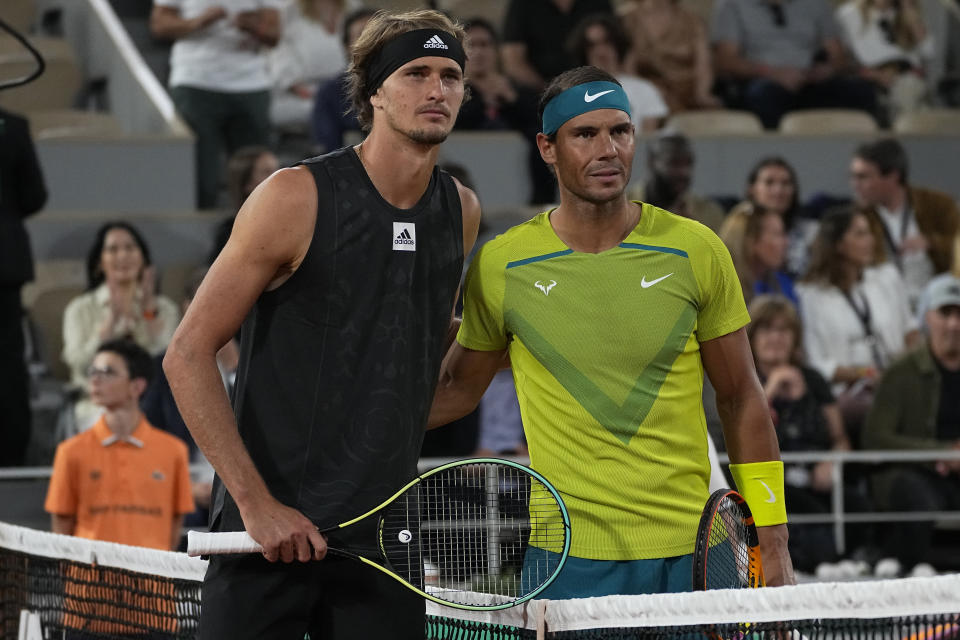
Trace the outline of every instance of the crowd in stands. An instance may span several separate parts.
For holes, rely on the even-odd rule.
[[[771,130],[790,109],[829,107],[861,109],[886,126],[899,115],[931,104],[930,82],[923,76],[934,46],[916,0],[848,0],[834,7],[826,0],[716,0],[709,25],[677,0],[510,0],[501,25],[465,14],[470,97],[457,120],[459,130],[516,130],[529,142],[530,204],[555,203],[555,180],[536,152],[538,94],[548,80],[581,63],[595,65],[618,77],[628,92],[637,132],[648,135],[645,180],[634,185],[630,196],[700,222],[718,233],[729,250],[753,319],[747,332],[783,451],[960,449],[960,229],[960,211],[954,197],[913,184],[906,152],[893,137],[860,145],[850,159],[851,193],[835,202],[804,201],[795,171],[785,157],[762,157],[744,175],[742,200],[711,199],[692,184],[695,155],[690,139],[664,128],[671,114],[687,110],[729,108],[750,110]],[[178,110],[197,136],[198,209],[227,208],[233,215],[257,185],[279,167],[275,146],[283,134],[309,137],[317,154],[336,149],[359,124],[347,107],[344,82],[350,48],[373,11],[354,0],[237,0],[243,11],[226,10],[213,0],[154,0],[151,23],[154,36],[173,41],[169,90]],[[76,432],[96,434],[84,447],[108,450],[105,411],[123,418],[126,430],[115,449],[141,456],[150,424],[188,440],[190,461],[201,461],[156,365],[203,275],[192,278],[181,302],[159,295],[148,242],[132,224],[117,220],[103,225],[90,248],[87,264],[88,290],[69,304],[63,317],[64,359],[81,394],[72,407]],[[885,466],[880,473],[853,474],[844,488],[849,509],[931,510],[960,508],[960,462]],[[471,435],[456,449],[432,454],[525,454],[525,445],[509,372],[500,372],[482,404]],[[870,527],[855,527],[850,536],[881,573],[927,572],[932,524],[912,522],[887,526],[882,540]],[[7,258],[6,232],[43,205],[42,181],[8,177],[5,137],[0,147],[0,247]],[[793,512],[829,513],[833,483],[831,462],[787,465],[787,502]],[[790,549],[801,572],[837,559],[829,526],[792,527]],[[30,273],[0,261],[0,288],[5,309]],[[76,513],[79,502],[64,485],[56,484],[46,505],[56,516]],[[176,525],[192,504],[178,485],[163,513]],[[231,342],[218,357],[225,385],[231,386],[238,346]],[[211,240],[210,263],[228,238],[233,218],[229,215]],[[109,407],[100,386],[121,379],[126,395]],[[69,471],[70,444],[57,453],[57,482]],[[194,483],[197,505],[209,499],[207,477]],[[147,413],[144,422],[130,421],[130,395]],[[155,361],[144,373],[129,342]],[[0,464],[18,464],[5,443]],[[0,111],[9,138],[16,120]],[[4,415],[18,415],[13,403],[0,405]],[[78,531],[83,523],[67,521],[62,530]],[[19,158],[34,157],[25,145]]]
[[[538,92],[559,72],[588,63],[614,74],[628,91],[637,130],[649,133],[664,126],[672,114],[693,110],[729,108],[753,112],[767,129],[776,129],[783,115],[795,109],[840,108],[864,111],[885,127],[900,115],[935,104],[937,79],[928,76],[935,45],[917,0],[804,0],[800,2],[715,0],[708,21],[677,0],[513,0],[505,4],[499,25],[474,15],[457,15],[471,34],[468,78],[476,100],[466,103],[457,128],[514,130],[529,139],[536,133]],[[173,43],[167,83],[178,110],[197,135],[198,206],[204,210],[224,205],[217,189],[225,158],[243,146],[273,144],[299,139],[313,152],[321,153],[342,147],[345,133],[361,129],[346,103],[344,81],[350,47],[374,9],[357,0],[246,0],[228,11],[214,0],[154,0],[150,23],[153,37]],[[555,200],[554,188],[531,146],[529,203],[548,204]]]

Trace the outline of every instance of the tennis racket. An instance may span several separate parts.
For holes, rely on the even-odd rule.
[[[764,586],[764,581],[758,535],[749,506],[740,494],[730,489],[721,489],[714,492],[708,500],[702,513],[698,529],[693,561],[693,590],[737,588],[755,588]]]
[[[418,476],[378,506],[353,519],[320,532],[328,533],[346,528],[368,518],[375,518],[377,532],[369,550],[328,548],[328,554],[356,559],[387,574],[431,601],[465,610],[500,610],[532,599],[552,582],[568,556],[570,541],[570,522],[564,503],[556,490],[541,474],[515,462],[490,458],[477,458],[448,463]],[[190,531],[188,537],[188,555],[260,552],[262,547],[245,532],[205,533]]]

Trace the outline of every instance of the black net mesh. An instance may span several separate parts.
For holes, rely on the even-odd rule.
[[[146,562],[143,571],[38,554],[5,547],[0,543],[0,639],[17,639],[22,617],[25,613],[37,617],[43,638],[101,639],[118,638],[195,638],[198,629],[200,606],[200,570],[193,577],[172,577],[151,573],[152,562]],[[73,542],[83,545],[90,542],[58,537],[61,545]],[[51,535],[36,531],[31,537],[42,540]],[[156,558],[159,552],[143,550],[149,558]],[[133,554],[142,550],[129,548]]]

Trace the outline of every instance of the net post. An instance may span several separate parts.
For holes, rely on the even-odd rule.
[[[838,555],[842,557],[846,551],[844,512],[844,493],[843,489],[844,467],[844,459],[840,457],[835,458],[831,469],[832,483],[832,504],[834,519],[834,533],[835,545]]]

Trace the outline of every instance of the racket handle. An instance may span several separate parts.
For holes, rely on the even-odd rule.
[[[261,552],[262,548],[246,531],[232,532],[203,532],[191,530],[188,534],[187,545],[187,552],[189,556],[196,556],[218,554],[251,553]]]

